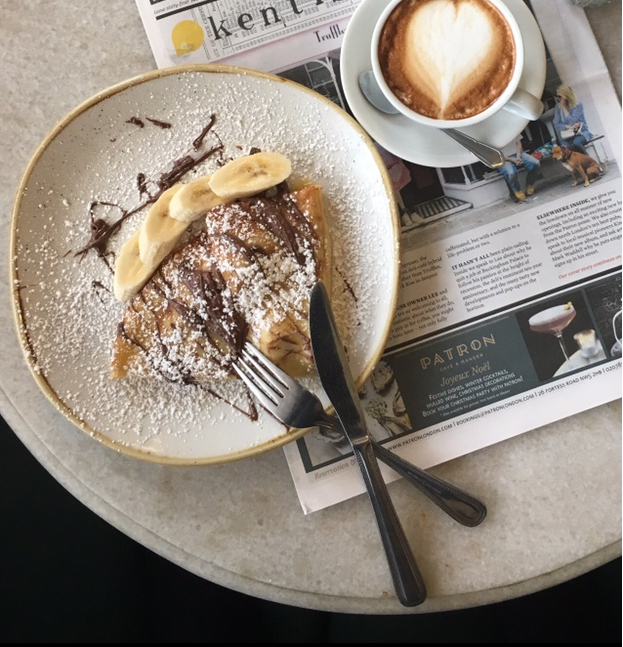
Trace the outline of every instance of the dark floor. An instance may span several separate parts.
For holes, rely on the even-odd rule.
[[[361,616],[314,611],[268,602],[225,589],[193,575],[149,551],[110,526],[74,498],[45,471],[0,419],[0,530],[3,548],[0,563],[0,642],[5,643],[120,643],[143,642],[249,643],[254,642],[323,643],[622,643],[621,559],[616,560],[577,579],[527,597],[485,607],[433,614],[397,616]]]

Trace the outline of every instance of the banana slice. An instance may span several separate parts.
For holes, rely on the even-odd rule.
[[[173,218],[182,222],[191,222],[204,215],[207,211],[216,206],[225,202],[225,200],[214,193],[208,184],[209,176],[205,176],[191,182],[182,186],[180,190],[175,193],[170,202],[169,209],[169,215]]]
[[[155,269],[166,256],[171,252],[190,223],[172,218],[169,214],[170,203],[175,194],[182,188],[183,184],[177,184],[165,191],[152,206],[148,212],[139,231],[139,252],[141,261],[146,265]]]
[[[250,155],[241,157],[229,162],[212,174],[209,180],[209,185],[213,192],[222,198],[231,200],[255,195],[272,187],[285,180],[291,173],[291,164],[289,159],[280,153],[268,152],[259,152]]]
[[[113,284],[115,298],[121,301],[125,301],[130,299],[138,293],[151,277],[155,268],[142,262],[139,253],[139,240],[140,230],[139,230],[125,242],[120,251],[116,261]]]

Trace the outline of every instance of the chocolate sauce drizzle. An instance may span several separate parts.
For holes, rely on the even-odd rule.
[[[147,180],[145,173],[139,172],[136,181],[137,187],[139,194],[139,198],[143,198],[143,196],[148,195]]]
[[[180,281],[191,293],[193,302],[198,307],[190,307],[175,295],[175,291],[167,279],[163,270],[159,268],[150,282],[150,287],[158,293],[167,306],[176,311],[187,325],[201,334],[204,343],[218,349],[216,356],[223,370],[231,372],[231,364],[240,352],[247,336],[248,324],[235,308],[231,294],[227,289],[223,275],[214,263],[208,271],[197,270],[186,263],[179,266]],[[203,389],[215,397],[225,402],[253,421],[259,419],[258,411],[250,392],[245,388],[246,404],[244,408],[205,383],[199,382],[182,360],[171,353],[155,317],[156,326],[153,337],[153,345],[158,348],[156,353],[128,334],[123,322],[118,324],[118,333],[121,338],[140,349],[143,356],[154,371],[166,381]],[[139,306],[147,307],[144,293],[140,292],[130,306],[135,313],[139,313]],[[229,353],[222,352],[229,347]],[[200,236],[207,237],[203,231]]]
[[[125,122],[131,124],[138,126],[140,128],[144,128],[144,122],[139,118],[135,116],[132,117]]]
[[[236,308],[222,273],[216,264],[212,264],[209,271],[199,271],[184,264],[180,269],[182,283],[188,288],[194,300],[202,306],[189,313],[188,308],[184,308],[184,315],[186,319],[197,318],[201,323],[209,339],[216,340],[229,347],[234,356],[238,356],[244,344],[248,330],[248,325],[244,318]],[[173,307],[183,307],[178,301],[169,300],[169,304],[177,304]]]
[[[102,200],[95,200],[90,203],[87,210],[90,222],[90,238],[84,246],[75,252],[75,257],[82,257],[92,249],[104,260],[108,252],[108,245],[111,238],[121,227],[126,220],[149,205],[155,203],[162,193],[175,184],[191,170],[224,148],[221,142],[196,156],[188,154],[172,162],[169,170],[163,172],[154,183],[157,189],[153,194],[149,194],[147,178],[142,172],[137,175],[137,186],[140,197],[146,196],[137,206],[129,210],[123,209],[120,205]],[[208,123],[201,132],[192,142],[192,150],[197,151],[202,147],[205,138],[216,122],[216,116],[212,114]],[[117,209],[121,212],[121,216],[110,223],[96,215],[97,206],[107,206]],[[131,118],[130,123],[136,123],[137,118]],[[166,122],[158,122],[161,127]]]
[[[99,280],[95,280],[91,282],[91,286],[98,298],[103,305],[105,302],[102,296],[103,291],[110,294],[110,290]]]
[[[172,127],[170,123],[159,120],[153,118],[147,117],[146,119],[151,123],[162,129],[168,129]]]
[[[172,124],[163,121],[148,117],[146,117],[146,120],[155,125],[163,129],[168,129],[172,127]],[[133,115],[130,119],[126,120],[126,123],[132,124],[137,126],[140,128],[144,128],[145,124],[143,120]]]

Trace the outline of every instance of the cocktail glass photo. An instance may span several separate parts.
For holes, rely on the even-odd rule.
[[[567,362],[569,357],[562,334],[563,331],[576,316],[576,311],[571,302],[567,303],[551,307],[537,313],[531,317],[528,322],[531,330],[540,333],[549,334],[555,336],[559,342],[560,348]]]

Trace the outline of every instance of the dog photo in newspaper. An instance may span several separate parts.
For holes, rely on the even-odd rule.
[[[607,165],[599,162],[590,156],[571,149],[565,146],[555,146],[552,150],[552,158],[561,162],[564,167],[571,173],[572,178],[572,182],[571,186],[577,186],[579,180],[582,180],[584,186],[588,186],[607,172]]]

